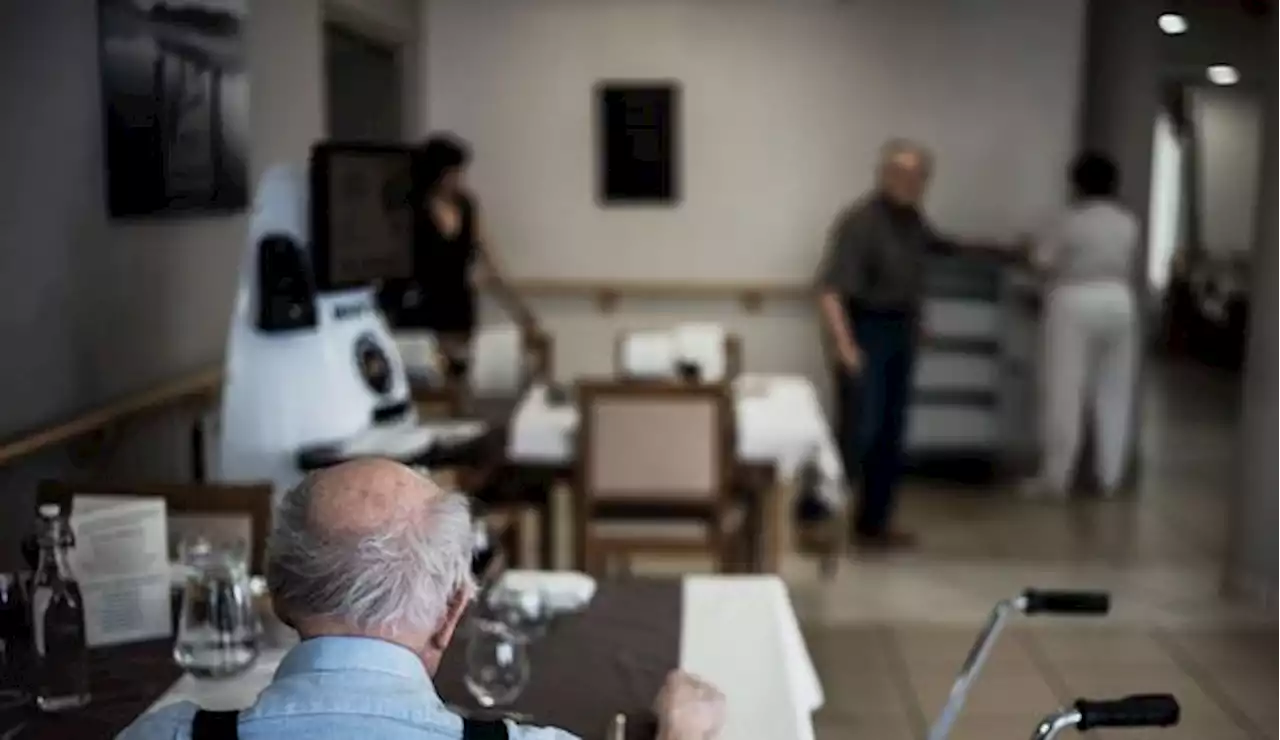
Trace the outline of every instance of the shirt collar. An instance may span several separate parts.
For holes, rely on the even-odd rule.
[[[434,693],[432,683],[420,658],[408,649],[390,642],[374,638],[346,636],[325,636],[304,640],[289,651],[282,660],[275,673],[274,680],[305,673],[347,671],[362,671],[388,674],[417,684]]]

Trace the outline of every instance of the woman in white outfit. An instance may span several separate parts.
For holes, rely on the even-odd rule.
[[[1106,494],[1113,494],[1122,484],[1132,429],[1133,401],[1140,344],[1133,282],[1141,228],[1135,215],[1116,201],[1119,179],[1117,168],[1108,157],[1088,152],[1078,157],[1070,170],[1075,202],[1053,227],[1034,247],[1031,260],[1044,276],[1048,288],[1045,312],[1043,468],[1034,488],[1054,496],[1067,496],[1081,442],[1084,420],[1088,414],[1095,423],[1096,475]]]

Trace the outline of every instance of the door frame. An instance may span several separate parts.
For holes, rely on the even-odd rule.
[[[321,17],[321,33],[323,42],[325,26],[333,25],[347,32],[364,38],[374,43],[387,46],[394,54],[400,79],[400,136],[407,141],[416,138],[420,131],[420,122],[426,118],[419,111],[422,97],[418,82],[421,78],[418,68],[420,35],[419,31],[420,25],[416,11],[414,21],[408,29],[389,24],[386,20],[342,0],[324,0]]]

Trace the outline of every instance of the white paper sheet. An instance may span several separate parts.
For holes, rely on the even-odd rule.
[[[84,598],[86,641],[92,647],[170,636],[172,632],[167,526],[165,501],[157,497],[118,497],[78,495],[74,498],[70,523],[77,544],[70,555],[70,565],[77,578]]]
[[[623,337],[621,356],[622,371],[630,376],[645,378],[668,378],[674,376],[677,353],[676,341],[673,333],[664,331],[643,331],[629,333]]]
[[[469,383],[471,390],[479,395],[505,395],[512,396],[519,390],[523,368],[523,339],[519,328],[513,325],[482,326],[473,338],[472,355],[469,373]]]
[[[690,323],[677,326],[673,333],[677,357],[682,360],[691,361],[699,367],[701,381],[714,383],[723,380],[727,371],[726,342],[727,334],[722,326],[715,324],[706,324]]]

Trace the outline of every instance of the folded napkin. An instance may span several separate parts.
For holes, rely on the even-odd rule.
[[[583,608],[591,601],[596,589],[596,580],[587,574],[571,571],[508,570],[500,579],[495,590],[500,592],[537,593],[545,605],[553,612],[577,611]]]

